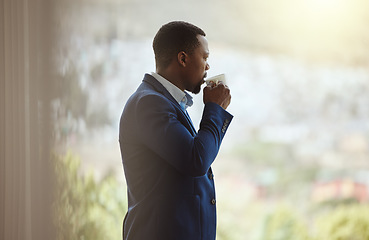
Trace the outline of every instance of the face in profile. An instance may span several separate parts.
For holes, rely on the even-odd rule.
[[[187,90],[195,94],[199,93],[201,89],[201,85],[204,83],[204,79],[207,75],[206,71],[209,70],[210,66],[207,62],[209,55],[208,42],[206,38],[201,35],[197,36],[199,42],[199,46],[190,54],[188,55],[187,64],[188,69],[187,70],[187,75],[186,82],[187,80],[186,89]]]

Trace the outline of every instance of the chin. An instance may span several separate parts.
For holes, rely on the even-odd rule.
[[[201,80],[191,91],[192,93],[197,94],[201,91],[201,86],[203,85],[204,81],[205,80]]]
[[[201,89],[197,89],[197,88],[193,90],[192,93],[194,94],[198,94],[199,93]]]
[[[195,94],[197,94],[201,91],[201,87],[202,83],[200,84],[198,84],[191,92]]]

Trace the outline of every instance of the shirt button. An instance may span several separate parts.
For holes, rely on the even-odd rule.
[[[211,202],[212,205],[215,205],[216,201],[215,199],[212,199]]]

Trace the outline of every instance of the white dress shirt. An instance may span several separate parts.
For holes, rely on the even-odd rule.
[[[176,86],[172,83],[157,73],[153,72],[150,74],[164,86],[164,87],[172,96],[179,104],[184,110],[193,105],[192,95],[191,97],[187,92],[183,91]]]

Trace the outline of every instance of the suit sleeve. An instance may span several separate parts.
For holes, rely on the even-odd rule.
[[[138,127],[138,135],[142,142],[146,146],[179,171],[186,175],[197,176],[202,176],[207,172],[218,153],[221,143],[227,128],[233,117],[233,116],[218,105],[214,103],[208,103],[205,105],[199,131],[194,137],[183,124],[178,119],[177,112],[174,106],[166,98],[156,95],[146,95],[137,102],[136,115]]]

